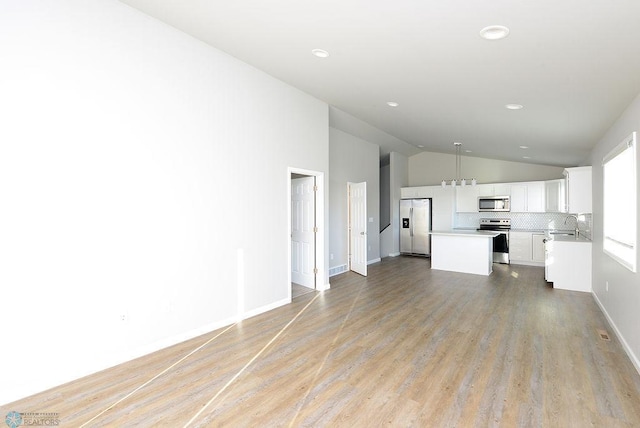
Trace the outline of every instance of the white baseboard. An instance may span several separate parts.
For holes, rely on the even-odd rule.
[[[380,262],[381,260],[381,258],[376,258],[378,259],[373,259],[368,261],[367,264],[368,265],[369,265]]]
[[[609,315],[604,306],[601,302],[596,294],[597,293],[591,293],[595,300],[597,304],[600,308],[617,337],[621,343],[626,353],[639,374],[640,374],[640,361],[634,353],[626,341],[613,320]]]
[[[535,266],[538,267],[544,267],[544,262],[521,261],[519,261],[521,260],[510,260],[510,264],[515,265]]]
[[[270,304],[248,311],[241,315],[240,319],[243,320],[263,313],[284,305],[291,303],[290,299],[282,299],[282,300],[274,302]]]

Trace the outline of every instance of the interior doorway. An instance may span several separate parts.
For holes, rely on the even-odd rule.
[[[349,263],[349,269],[364,276],[367,276],[367,213],[366,190],[366,182],[360,183],[348,183],[348,211]]]
[[[324,282],[324,231],[322,226],[324,222],[324,197],[323,174],[318,172],[289,168],[288,177],[289,205],[288,209],[289,241],[289,268],[290,298],[309,292],[329,288]]]

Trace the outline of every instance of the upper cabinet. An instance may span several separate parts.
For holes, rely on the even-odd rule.
[[[527,212],[546,212],[545,197],[545,183],[541,181],[533,182],[527,183]]]
[[[524,182],[520,183],[510,183],[510,192],[511,212],[545,212],[545,202],[544,198],[545,194],[545,186],[544,182]]]
[[[592,213],[592,166],[585,167],[568,168],[564,171],[567,193],[566,192],[567,207],[567,212],[576,213]]]
[[[545,200],[546,190],[545,182],[541,181],[535,182],[502,183],[488,184],[481,184],[474,186],[456,187],[455,191],[456,195],[456,212],[478,212],[478,197],[497,196],[510,196],[511,212],[546,212],[548,205]],[[564,189],[564,179],[556,180],[558,187],[555,191],[557,201],[556,205],[552,207],[551,211],[555,212],[559,210],[559,206],[564,206],[565,193],[560,188]]]
[[[566,212],[566,183],[564,179],[558,179],[554,180],[545,181],[545,212]]]
[[[480,193],[487,191],[486,185],[467,186],[459,186],[455,188],[455,200],[456,212],[478,212],[478,196],[488,196]]]
[[[431,186],[407,187],[401,188],[401,199],[420,198],[431,198],[432,202],[431,206],[432,210],[432,230],[447,230],[453,228],[453,220],[455,197],[455,191],[449,187],[444,189],[439,185]]]
[[[442,189],[438,186],[428,186],[402,189],[402,197],[431,197],[432,192],[448,192],[455,200],[455,213],[478,213],[478,197],[505,196],[510,196],[511,213],[535,213],[552,212],[591,213],[591,167],[578,167],[576,168],[567,168],[564,173],[566,179],[559,179],[544,181],[484,184],[460,186],[453,188],[449,187]]]

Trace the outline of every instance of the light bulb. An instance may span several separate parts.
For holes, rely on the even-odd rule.
[[[462,179],[461,182],[461,186],[464,187],[466,186],[466,179]]]
[[[456,187],[457,183],[456,180],[452,180],[451,185],[452,187]]]
[[[442,188],[446,188],[446,181],[444,180],[442,180],[441,184]]]

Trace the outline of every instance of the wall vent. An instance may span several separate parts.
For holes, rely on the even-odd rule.
[[[337,266],[329,269],[329,277],[334,276],[347,271],[347,265],[345,264],[343,265]]]

